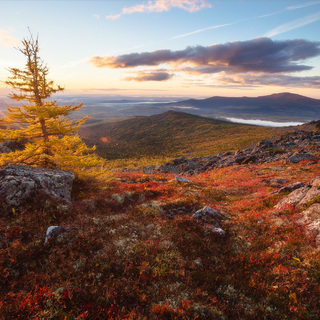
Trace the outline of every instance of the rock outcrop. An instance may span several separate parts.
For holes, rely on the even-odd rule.
[[[317,245],[320,245],[320,203],[315,203],[301,213],[301,218],[296,222],[301,225],[306,225],[308,233],[314,234]]]
[[[279,190],[279,193],[286,191],[293,191],[289,195],[283,198],[275,207],[277,209],[283,208],[288,205],[294,205],[292,206],[302,207],[315,200],[320,194],[320,176],[315,178],[308,183],[304,184],[300,182],[295,183]]]
[[[320,245],[320,180],[320,175],[309,182],[304,184],[300,182],[295,183],[282,188],[277,192],[280,194],[286,192],[291,191],[288,195],[283,198],[275,207],[275,209],[280,210],[284,208],[289,205],[302,209],[301,216],[295,223],[306,226],[307,232],[315,236],[315,238],[317,245]]]
[[[279,139],[270,139],[261,141],[246,148],[235,152],[218,153],[214,155],[196,158],[179,157],[163,165],[148,167],[143,170],[148,173],[157,172],[178,174],[191,176],[193,175],[217,168],[221,168],[234,165],[238,165],[260,163],[268,163],[275,162],[280,160],[286,163],[290,163],[295,164],[303,160],[309,160],[314,162],[318,161],[317,155],[320,151],[320,132],[299,131],[299,132],[289,133],[280,137]]]
[[[72,184],[75,177],[73,173],[67,171],[46,169],[27,166],[13,165],[9,165],[0,171],[0,200],[5,207],[14,208],[18,208],[24,203],[31,200],[36,196],[41,194],[45,198],[52,199],[60,203],[70,203],[71,197]]]

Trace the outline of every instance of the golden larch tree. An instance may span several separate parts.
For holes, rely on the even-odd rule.
[[[5,117],[0,119],[0,141],[18,141],[22,140],[26,141],[24,150],[18,150],[7,153],[0,153],[0,165],[6,165],[11,163],[22,164],[52,168],[59,168],[74,171],[78,169],[98,164],[98,159],[92,152],[95,148],[88,148],[76,133],[81,125],[86,121],[87,117],[77,121],[73,121],[68,118],[69,114],[80,109],[83,103],[76,105],[75,104],[59,106],[55,100],[50,100],[51,95],[65,89],[59,86],[54,87],[54,82],[47,79],[48,72],[48,68],[39,57],[39,47],[38,38],[36,39],[31,35],[29,39],[23,39],[22,43],[22,47],[17,49],[25,56],[27,61],[24,69],[16,68],[9,68],[11,75],[5,83],[14,89],[9,97],[19,102],[19,106],[11,106],[7,108],[7,112]]]

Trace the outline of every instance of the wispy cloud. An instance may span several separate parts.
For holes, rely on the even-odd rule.
[[[216,29],[228,26],[235,24],[236,23],[229,23],[227,24],[217,25],[204,28],[196,30],[195,31],[180,35],[172,37],[171,40],[184,37],[198,33],[213,29]]]
[[[316,88],[320,88],[320,76],[306,77],[293,76],[278,74],[241,74],[236,76],[232,75],[221,75],[217,80],[221,83],[228,85],[238,85],[251,87],[254,86],[282,86],[295,87]]]
[[[212,7],[208,0],[149,0],[147,3],[135,5],[136,6],[127,7],[123,8],[121,13],[114,15],[110,15],[105,18],[114,20],[119,18],[123,15],[128,14],[148,12],[159,12],[168,11],[173,8],[177,8],[185,10],[191,13],[198,11],[205,8],[210,8]]]
[[[258,19],[265,18],[283,13],[289,10],[296,10],[315,5],[320,5],[320,1],[313,1],[311,2],[303,3],[303,4],[295,6],[291,6],[287,7],[283,10],[277,11],[262,15],[241,20],[232,23],[228,23],[220,25],[211,26],[200,29],[187,33],[180,35],[175,36],[171,38],[171,40],[188,36],[213,29],[216,29],[229,26],[238,24],[245,21],[255,20]],[[315,13],[314,15],[311,15],[304,18],[298,19],[290,23],[286,24],[284,24],[274,29],[267,33],[265,36],[270,36],[269,33],[274,32],[278,32],[278,28],[281,32],[281,27],[286,28],[284,27],[290,28],[288,27],[293,28],[289,30],[292,30],[301,27],[305,25],[316,21],[320,19],[312,17],[317,14]],[[297,22],[302,24],[300,26],[295,24],[297,23]],[[312,18],[317,20],[312,21]]]
[[[266,37],[271,37],[302,27],[317,21],[320,20],[320,11],[319,11],[315,13],[295,20],[281,25],[271,30],[264,35]]]
[[[294,6],[290,6],[285,9],[289,10],[294,10],[303,8],[315,5],[320,5],[320,1],[313,1],[309,2],[306,2],[299,5]]]
[[[0,46],[5,47],[14,47],[19,45],[20,44],[20,40],[19,39],[14,37],[10,35],[10,31],[9,31],[5,29],[0,29]]]
[[[98,20],[99,18],[100,20],[100,15],[98,14],[93,14],[93,17]]]

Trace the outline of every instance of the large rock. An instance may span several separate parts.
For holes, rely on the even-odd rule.
[[[297,182],[292,184],[291,184],[283,187],[279,189],[278,193],[282,193],[291,192],[297,189],[299,189],[303,187],[304,185],[305,184],[301,182]]]
[[[216,210],[208,206],[205,206],[205,207],[199,210],[192,215],[193,218],[198,219],[202,219],[205,217],[209,217],[218,220],[219,222],[223,219],[223,215]]]
[[[315,203],[301,213],[301,218],[296,222],[299,224],[308,226],[307,227],[307,231],[315,236],[317,244],[320,245],[320,203]]]
[[[31,200],[37,195],[41,194],[45,197],[61,202],[70,203],[71,197],[72,184],[75,177],[73,173],[67,171],[38,168],[26,166],[14,165],[9,165],[0,171],[0,197],[6,206],[17,208],[26,201]]]
[[[22,140],[23,141],[5,141],[1,144],[0,145],[0,151],[2,147],[6,151],[3,151],[7,153],[9,152],[13,152],[18,150],[22,150],[26,147],[25,146],[26,141]]]
[[[303,160],[310,160],[315,161],[316,159],[313,155],[309,154],[300,153],[296,153],[294,154],[287,159],[290,161],[290,162],[295,164],[298,163]]]
[[[205,206],[205,207],[199,210],[192,215],[192,217],[202,224],[205,228],[209,230],[213,233],[220,236],[224,236],[226,235],[226,231],[222,228],[220,224],[223,219],[228,217],[223,214],[212,208],[208,206]]]
[[[313,201],[320,195],[320,175],[309,182],[310,183],[302,184],[301,181],[286,187],[291,191],[293,187],[295,190],[291,192],[288,196],[284,197],[275,207],[276,209],[280,209],[284,207],[289,204],[295,206],[300,207],[304,206]],[[279,194],[281,190],[283,189],[280,189]],[[283,190],[287,191],[286,189]]]
[[[61,234],[67,231],[68,231],[69,228],[66,228],[62,226],[51,226],[47,228],[46,235],[44,245],[46,245],[51,239],[55,239],[56,238]]]

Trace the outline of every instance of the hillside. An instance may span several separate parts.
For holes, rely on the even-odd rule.
[[[81,129],[80,134],[86,142],[97,145],[97,153],[106,159],[151,158],[170,158],[181,155],[192,155],[196,156],[213,154],[218,152],[231,151],[241,148],[249,144],[269,137],[278,135],[282,132],[293,130],[289,128],[273,128],[261,127],[238,124],[206,118],[176,111],[169,111],[158,115],[140,117],[136,117],[117,122],[91,123]]]
[[[174,111],[170,111],[158,115],[132,118],[114,122],[92,119],[80,132],[91,143],[99,141],[98,151],[108,157],[115,159],[106,166],[86,168],[81,177],[74,179],[71,192],[72,173],[28,167],[28,171],[36,170],[35,180],[25,175],[13,175],[15,168],[0,168],[0,281],[0,319],[141,320],[239,320],[274,319],[311,320],[320,319],[320,265],[319,258],[320,242],[319,219],[320,203],[320,142],[319,121],[293,128],[267,128],[229,123]],[[144,169],[116,170],[117,160],[133,161]],[[151,156],[160,162],[169,157],[171,162],[157,166],[143,167],[152,162]],[[71,191],[52,194],[48,193],[50,188],[66,189],[68,183]],[[63,182],[64,175],[70,182]]]
[[[282,162],[238,165],[207,171],[183,181],[171,173],[119,172],[100,170],[95,180],[76,181],[73,189],[72,210],[55,202],[51,208],[41,195],[26,202],[20,213],[14,210],[2,211],[0,218],[0,268],[2,276],[0,280],[0,319],[68,319],[163,320],[262,319],[320,319],[319,296],[320,281],[319,262],[319,230],[308,230],[306,222],[302,223],[303,210],[319,207],[319,198],[308,201],[301,207],[291,204],[281,208],[275,208],[297,184],[315,195],[319,194],[319,179],[312,180],[320,174],[319,164],[311,159],[296,163]],[[53,236],[46,244],[45,237],[48,226],[61,226],[63,231]],[[315,227],[319,221],[318,214],[304,216],[306,220],[315,218]]]

